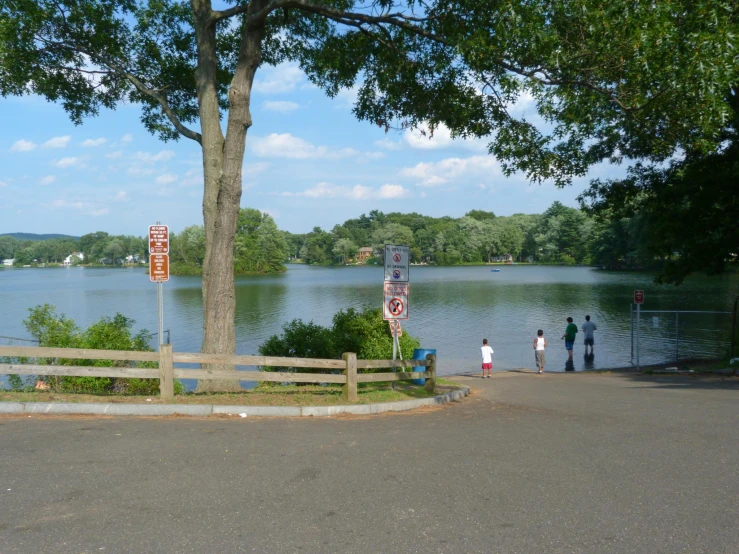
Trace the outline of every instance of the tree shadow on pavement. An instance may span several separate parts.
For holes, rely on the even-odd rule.
[[[650,383],[653,387],[671,389],[699,389],[714,390],[718,389],[733,390],[739,391],[739,376],[700,374],[679,373],[671,374],[654,374],[624,373],[619,377],[639,383]]]

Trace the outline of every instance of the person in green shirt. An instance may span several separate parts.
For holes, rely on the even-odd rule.
[[[566,328],[565,333],[560,339],[565,340],[565,347],[568,352],[570,362],[573,358],[573,350],[574,344],[578,331],[578,327],[573,322],[573,318],[568,316],[567,320],[568,324]]]

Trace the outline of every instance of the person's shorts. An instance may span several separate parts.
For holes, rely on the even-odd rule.
[[[574,339],[573,341],[565,340],[565,344],[566,350],[570,351],[573,350],[574,344]]]
[[[485,370],[492,370],[492,363],[482,363],[482,369]]]
[[[544,350],[538,350],[536,351],[535,352],[535,357],[536,363],[538,367],[544,367],[546,361],[545,352]]]
[[[585,338],[584,341],[584,345],[587,346],[594,346],[594,338]]]

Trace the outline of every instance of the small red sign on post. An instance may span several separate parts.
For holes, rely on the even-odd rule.
[[[634,293],[634,303],[637,304],[643,304],[644,302],[645,295],[643,290],[635,290]]]
[[[168,254],[150,254],[150,266],[149,264],[150,281],[155,282],[165,282],[169,280],[169,258]]]
[[[168,254],[169,250],[169,239],[168,226],[164,225],[151,225],[149,228],[149,250],[150,254]]]
[[[395,332],[395,336],[400,337],[402,337],[402,330],[401,325],[399,320],[388,320],[390,331],[391,337]]]

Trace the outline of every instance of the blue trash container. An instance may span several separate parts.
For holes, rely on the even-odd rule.
[[[428,354],[432,354],[436,355],[436,349],[414,349],[413,358],[415,360],[425,360]],[[411,383],[418,385],[424,385],[426,381],[425,377],[420,379],[413,379]],[[419,368],[414,368],[412,369],[416,370]]]

